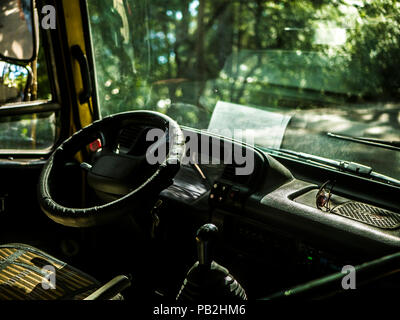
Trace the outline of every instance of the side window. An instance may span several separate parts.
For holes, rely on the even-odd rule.
[[[40,42],[38,56],[36,60],[27,64],[15,64],[0,60],[0,153],[14,153],[30,151],[45,151],[53,146],[55,138],[55,132],[56,116],[54,112],[39,113],[15,115],[8,116],[1,113],[1,111],[9,107],[15,107],[39,103],[49,103],[53,99],[46,61],[45,54]]]

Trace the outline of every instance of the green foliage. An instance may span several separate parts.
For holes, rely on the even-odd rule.
[[[146,108],[170,114],[183,124],[201,128],[206,127],[217,100],[270,108],[306,108],[351,102],[378,101],[393,101],[398,98],[400,81],[398,73],[394,71],[399,63],[400,8],[396,1],[385,0],[373,1],[328,0],[304,1],[184,0],[112,0],[106,1],[89,1],[90,20],[95,53],[96,69],[101,110],[103,115],[128,110]]]
[[[27,83],[28,74],[24,67],[4,62],[0,62],[0,104],[10,103],[18,101],[22,99],[24,94],[24,89]]]
[[[41,113],[39,114],[32,114],[0,118],[0,149],[44,149],[52,146],[55,138],[55,113]],[[24,67],[11,64],[5,64],[8,68],[2,68],[2,78],[4,85],[15,88],[16,93],[11,100],[0,101],[0,105],[13,102],[22,102],[24,98],[24,93],[28,78],[28,72]],[[49,77],[44,52],[43,50],[39,50],[39,54],[37,64],[37,80],[38,86],[37,95],[37,99],[50,100],[52,99]]]
[[[360,9],[360,21],[350,33],[350,38],[347,45],[348,50],[351,54],[351,66],[355,65],[359,68],[363,70],[363,77],[358,79],[360,84],[364,86],[369,93],[370,99],[386,99],[391,100],[400,98],[400,76],[396,71],[400,63],[400,2],[389,0],[378,0],[376,1],[371,1]]]
[[[47,66],[45,54],[44,50],[39,47],[39,50],[37,62],[37,99],[42,100],[50,100],[52,99],[51,88]]]
[[[42,113],[40,114],[22,115],[18,116],[0,117],[0,149],[23,149],[27,150],[32,149],[44,149],[52,146],[54,142],[55,132],[55,113]]]

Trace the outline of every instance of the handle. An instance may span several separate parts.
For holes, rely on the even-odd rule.
[[[122,291],[127,288],[131,285],[131,281],[130,280],[127,276],[123,275],[119,275],[108,282],[84,299],[85,300],[110,300]]]
[[[92,83],[89,70],[89,66],[88,61],[86,56],[83,52],[79,45],[73,45],[71,48],[71,52],[74,59],[76,59],[80,67],[80,69],[82,80],[83,86],[83,90],[79,95],[79,100],[81,104],[86,103],[87,103],[92,95]]]

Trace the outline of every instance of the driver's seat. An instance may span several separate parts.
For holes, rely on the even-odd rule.
[[[54,300],[58,299],[67,300],[76,300],[87,299],[93,296],[101,297],[102,293],[104,298],[104,289],[109,290],[110,284],[103,286],[94,278],[79,270],[61,261],[38,249],[28,245],[22,244],[8,244],[4,245],[0,245],[0,300]],[[114,300],[123,298],[118,292],[114,291],[109,298]]]

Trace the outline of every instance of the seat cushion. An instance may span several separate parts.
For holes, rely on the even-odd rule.
[[[22,244],[8,244],[6,245],[0,245],[0,300],[30,300],[83,299],[100,287],[100,283],[92,277],[81,271],[57,259],[38,249],[28,245]]]

